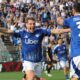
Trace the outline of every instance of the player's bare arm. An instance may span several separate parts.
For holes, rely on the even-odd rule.
[[[51,32],[53,34],[59,34],[69,32],[71,31],[70,28],[67,28],[63,29],[52,29]],[[62,17],[58,17],[57,19],[57,23],[62,26],[63,26],[63,21],[64,21]]]
[[[13,34],[13,31],[9,29],[1,28],[0,29],[0,33],[11,34]]]
[[[51,30],[51,34],[57,34],[66,33],[71,31],[69,27],[68,29],[53,29]]]

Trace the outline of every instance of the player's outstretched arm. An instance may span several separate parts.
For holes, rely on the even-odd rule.
[[[71,31],[69,27],[68,29],[53,29],[51,30],[51,34],[57,34],[66,33]]]
[[[63,29],[55,29],[51,30],[51,33],[54,34],[59,34],[69,32],[71,31],[70,28],[64,28],[66,29],[61,28]],[[64,20],[62,17],[58,17],[57,20],[57,24],[61,26],[63,26]]]
[[[9,34],[13,34],[13,31],[9,29],[1,28],[0,29],[1,34],[2,33]]]

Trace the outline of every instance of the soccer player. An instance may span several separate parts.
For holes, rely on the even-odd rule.
[[[78,80],[80,77],[80,3],[78,2],[79,3],[75,3],[72,9],[73,16],[64,20],[60,17],[58,18],[57,19],[58,24],[63,25],[71,29],[71,51],[70,56],[71,60],[70,69],[70,76],[71,80]]]
[[[69,80],[68,73],[69,68],[68,57],[68,50],[66,46],[67,45],[63,43],[63,39],[59,38],[58,37],[57,44],[54,48],[53,53],[53,54],[57,54],[55,55],[57,56],[60,63],[61,68],[63,69],[66,80]]]
[[[45,44],[45,48],[42,49],[44,49],[43,53],[44,52],[43,54],[45,54],[45,61],[44,59],[46,66],[46,71],[45,72],[48,77],[52,77],[51,71],[54,63],[55,64],[58,62],[55,60],[53,60],[52,51],[52,47],[53,43],[50,39],[49,37],[46,37],[44,38],[48,40],[45,40],[46,46]]]
[[[21,30],[13,31],[2,28],[0,28],[0,32],[5,33],[11,34],[17,37],[20,37],[21,39],[22,47],[22,51],[23,65],[23,71],[25,72],[26,76],[26,80],[36,80],[34,79],[39,80],[41,79],[44,80],[46,79],[40,78],[41,72],[41,67],[42,53],[42,47],[41,46],[43,37],[47,35],[48,36],[50,36],[50,34],[57,34],[67,32],[71,30],[69,29],[51,29],[53,30],[47,29],[41,29],[43,28],[37,29],[35,27],[35,19],[32,17],[27,17],[26,22],[26,28]]]

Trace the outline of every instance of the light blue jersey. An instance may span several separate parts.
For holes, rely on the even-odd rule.
[[[50,29],[34,29],[36,30],[32,33],[31,33],[26,30],[22,30],[16,31],[14,32],[14,36],[20,37],[22,42],[22,56],[23,60],[34,62],[40,62],[42,59],[42,41],[44,36],[50,36],[51,32]]]
[[[64,21],[64,26],[71,28],[71,52],[70,57],[72,57],[70,58],[75,57],[80,55],[80,15],[76,15],[78,16],[75,16],[68,18],[65,20]]]

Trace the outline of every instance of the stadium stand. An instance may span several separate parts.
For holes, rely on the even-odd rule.
[[[5,62],[10,61],[10,58],[11,56],[8,51],[5,45],[4,44],[4,43],[0,37],[0,46],[1,44],[0,49],[0,62]]]
[[[6,35],[5,36],[3,35],[0,37],[0,44],[1,46],[0,46],[0,62],[10,62],[10,61],[17,61],[17,58],[19,59],[18,57],[19,57],[19,55],[15,53],[17,53],[16,47],[10,41],[9,37]],[[3,37],[4,36],[4,37]]]

